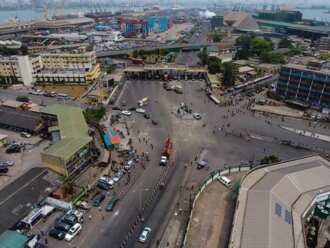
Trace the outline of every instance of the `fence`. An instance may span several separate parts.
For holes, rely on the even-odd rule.
[[[251,166],[237,166],[235,167],[231,167],[223,169],[216,170],[211,172],[210,174],[199,187],[195,193],[191,196],[190,205],[190,214],[187,221],[186,228],[184,232],[184,238],[182,243],[181,248],[186,248],[187,234],[190,227],[190,222],[192,218],[193,213],[193,209],[196,203],[199,196],[209,184],[215,180],[216,180],[221,176],[229,175],[233,173],[236,173],[245,171],[249,171],[253,167]]]

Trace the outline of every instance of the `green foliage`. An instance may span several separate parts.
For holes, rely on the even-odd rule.
[[[90,123],[90,122],[97,123],[101,120],[106,113],[106,110],[104,106],[103,105],[96,108],[87,108],[84,112],[84,114],[86,121]]]
[[[330,60],[330,53],[325,53],[327,54],[322,54],[320,57],[320,59],[325,60]]]
[[[286,37],[285,37],[281,39],[278,45],[278,48],[288,48],[292,46],[292,42]]]
[[[213,58],[208,58],[208,61],[207,61],[209,73],[214,74],[222,72],[222,64],[220,60],[216,58],[212,57]]]
[[[134,50],[132,54],[133,58],[137,58],[139,54],[137,50]]]
[[[270,156],[265,156],[264,158],[260,160],[260,164],[271,164],[276,163],[282,161],[275,155],[268,155]]]
[[[263,53],[272,51],[273,49],[273,43],[271,41],[260,38],[253,38],[251,42],[251,45],[252,53],[257,55],[259,56]]]
[[[237,77],[238,73],[237,67],[233,64],[230,62],[228,63],[224,63],[223,66],[223,81],[224,85],[229,86],[231,86],[235,84],[235,81]]]
[[[289,47],[290,51],[286,54],[289,56],[299,55],[303,53],[303,49],[299,47],[296,47],[292,45]]]
[[[213,42],[221,42],[222,38],[223,38],[223,34],[220,32],[218,32],[214,31],[216,32],[211,32],[207,35],[212,39]]]
[[[264,53],[260,54],[260,59],[263,63],[278,64],[283,64],[285,63],[285,59],[283,55],[279,53],[273,52],[262,52]]]

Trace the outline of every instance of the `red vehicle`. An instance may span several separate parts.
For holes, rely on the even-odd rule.
[[[160,165],[165,166],[166,166],[171,154],[172,150],[173,144],[170,138],[168,138],[165,143],[165,145],[161,155],[160,164]]]
[[[131,62],[132,60],[133,64],[138,65],[144,65],[144,60],[143,59],[135,58],[131,58]]]

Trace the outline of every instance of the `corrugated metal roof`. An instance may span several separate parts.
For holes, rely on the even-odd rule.
[[[56,115],[58,119],[58,126],[60,130],[61,140],[57,143],[44,150],[42,154],[58,157],[65,161],[69,160],[74,154],[90,142],[92,139],[88,134],[88,126],[86,122],[81,108],[65,105],[61,105],[57,104],[55,105],[51,105],[44,108],[42,112]]]
[[[28,241],[28,237],[20,233],[15,231],[8,230],[6,231],[0,235],[0,247],[3,248],[24,248],[27,241]]]

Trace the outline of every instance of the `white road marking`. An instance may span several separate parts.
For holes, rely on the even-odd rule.
[[[114,213],[113,217],[117,216],[119,214],[119,210],[118,210]]]
[[[45,172],[43,171],[37,175],[21,187],[7,197],[3,200],[0,202],[0,206],[2,205],[11,198],[17,193],[29,185],[35,180],[42,174]]]

